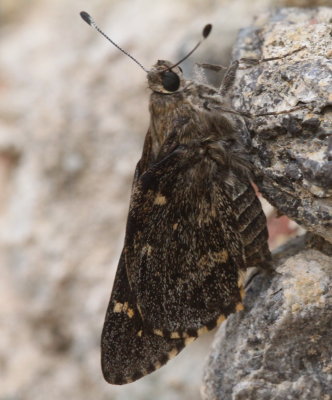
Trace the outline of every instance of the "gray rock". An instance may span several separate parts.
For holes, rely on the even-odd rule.
[[[288,248],[287,252],[283,251],[275,259],[277,267],[274,276],[257,275],[253,280],[248,289],[245,301],[245,309],[239,313],[230,317],[217,333],[205,370],[202,390],[203,400],[264,400],[290,399],[313,400],[328,400],[332,398],[332,287],[331,283],[332,273],[330,257],[314,249],[306,248],[303,240],[297,240]]]
[[[306,9],[286,8],[260,16],[252,27],[242,30],[238,38],[234,53],[235,58],[257,58],[284,57],[278,60],[265,61],[239,72],[234,91],[234,108],[255,115],[274,112],[282,112],[281,114],[255,117],[248,120],[248,126],[252,139],[252,158],[257,170],[257,183],[261,192],[281,213],[285,214],[307,229],[321,235],[332,243],[332,158],[331,154],[332,140],[332,96],[332,63],[331,28],[332,8]],[[285,57],[283,56],[302,48],[303,49]]]
[[[205,370],[202,389],[203,400],[281,400],[285,399],[324,400],[332,399],[332,223],[332,155],[331,95],[332,91],[331,32],[332,9],[326,8],[301,10],[289,8],[260,16],[253,27],[244,30],[240,33],[234,53],[235,57],[260,58],[279,57],[303,46],[307,48],[279,60],[267,61],[240,71],[235,86],[233,101],[235,109],[255,114],[285,111],[303,104],[304,108],[289,112],[252,118],[246,121],[252,143],[251,156],[257,171],[256,182],[261,192],[278,210],[313,232],[293,241],[276,252],[273,260],[275,271],[272,275],[256,275],[250,283],[245,300],[245,309],[239,313],[230,317],[217,333]]]

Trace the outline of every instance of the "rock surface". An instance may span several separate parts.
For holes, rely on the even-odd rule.
[[[305,107],[293,112],[248,119],[248,127],[252,140],[252,158],[258,172],[256,182],[261,192],[277,209],[314,233],[295,240],[286,247],[280,249],[274,257],[275,274],[269,275],[257,275],[250,283],[245,300],[245,310],[236,315],[231,316],[218,332],[206,365],[202,390],[203,400],[281,400],[285,399],[318,400],[328,400],[332,399],[332,207],[332,160],[331,156],[332,134],[331,95],[332,91],[331,34],[332,8],[302,10],[296,9],[284,9],[260,16],[253,27],[244,30],[240,33],[235,51],[236,58],[247,57],[264,58],[279,57],[303,46],[307,48],[281,59],[263,62],[242,71],[238,74],[234,94],[234,108],[254,114],[282,111],[300,105]]]
[[[230,317],[217,333],[205,370],[202,390],[203,400],[281,400],[285,399],[318,400],[332,400],[332,338],[331,334],[332,324],[332,278],[331,257],[313,249],[306,248],[303,241],[297,239],[288,251],[275,258],[276,272],[273,276],[255,276],[247,291],[244,311]]]
[[[258,171],[257,184],[264,197],[282,213],[293,219],[300,225],[332,242],[332,103],[332,47],[331,34],[332,8],[323,7],[315,9],[303,9],[287,8],[260,15],[253,26],[240,33],[234,52],[235,58],[251,58],[264,59],[272,57],[282,57],[282,59],[263,62],[239,72],[234,92],[234,108],[256,115],[273,112],[287,111],[300,106],[300,109],[275,115],[255,117],[247,121],[252,140],[252,157]],[[284,56],[299,49],[302,49],[285,57]]]

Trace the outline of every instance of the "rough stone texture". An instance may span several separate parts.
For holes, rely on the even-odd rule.
[[[229,318],[216,335],[206,367],[203,381],[202,394],[204,400],[296,400],[332,400],[332,278],[331,257],[316,250],[306,248],[303,239],[298,239],[275,257],[276,273],[272,276],[257,275],[249,286],[245,302],[245,310]]]
[[[315,9],[283,9],[259,16],[254,26],[241,32],[234,52],[236,57],[263,58],[280,56],[305,45],[306,48],[281,60],[264,62],[239,72],[234,93],[234,108],[254,114],[285,110],[300,105],[305,105],[304,109],[274,116],[266,116],[248,120],[248,127],[252,142],[252,158],[257,169],[257,183],[261,192],[281,212],[292,218],[315,234],[308,234],[279,249],[274,257],[275,274],[269,275],[257,275],[250,284],[245,299],[245,310],[236,315],[231,316],[218,332],[206,365],[202,389],[203,400],[294,400],[332,400],[332,273],[332,159],[331,154],[332,136],[332,64],[331,29],[332,8]]]
[[[252,140],[252,157],[258,171],[257,184],[264,197],[280,211],[307,229],[320,235],[332,242],[332,69],[332,43],[331,39],[332,17],[332,9],[325,7],[314,9],[281,9],[271,13],[262,14],[250,28],[241,31],[234,53],[235,58],[262,58],[279,57],[305,46],[302,50],[279,60],[263,62],[239,72],[234,92],[234,108],[256,115],[264,113],[285,111],[298,106],[305,106],[299,110],[274,116],[255,117],[247,121]]]

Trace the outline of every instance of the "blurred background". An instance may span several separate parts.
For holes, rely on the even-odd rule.
[[[149,93],[144,72],[79,18],[80,10],[88,11],[104,31],[148,68],[158,59],[179,60],[197,41],[206,22],[215,25],[212,34],[186,64],[186,74],[190,75],[194,62],[229,63],[232,46],[239,28],[248,26],[255,17],[271,6],[313,2],[304,1],[224,0],[116,0],[72,0],[1,0],[0,9],[0,400],[121,399],[198,399],[202,369],[213,334],[207,335],[191,345],[161,370],[135,383],[123,387],[109,386],[101,376],[99,343],[102,325],[123,240],[132,177],[136,163],[140,156],[149,119],[148,106]],[[284,217],[276,224],[270,224],[271,246],[275,247],[298,230],[296,226]],[[270,220],[273,215],[272,207],[264,204]]]

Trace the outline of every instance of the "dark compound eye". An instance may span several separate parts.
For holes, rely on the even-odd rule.
[[[164,89],[170,92],[174,92],[179,89],[180,83],[180,79],[178,75],[172,71],[166,71],[162,73],[162,84]]]

